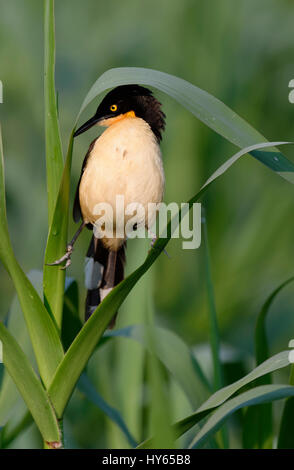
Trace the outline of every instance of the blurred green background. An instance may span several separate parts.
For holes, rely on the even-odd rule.
[[[147,0],[137,1],[57,0],[55,9],[56,23],[56,72],[61,132],[64,148],[83,98],[96,78],[111,67],[136,66],[153,68],[182,77],[219,98],[272,141],[293,139],[294,106],[288,102],[288,83],[294,76],[294,55],[293,32],[294,3],[290,0]],[[293,187],[247,155],[210,189],[202,201],[206,210],[217,310],[222,342],[249,360],[252,356],[256,315],[267,296],[279,283],[293,275],[294,238],[293,209]],[[43,1],[0,0],[0,78],[3,82],[4,102],[0,107],[6,170],[7,207],[10,231],[17,256],[24,270],[41,269],[47,234],[47,215],[44,132],[43,81]],[[118,326],[141,322],[146,314],[144,296],[153,297],[157,323],[177,332],[190,346],[204,355],[208,337],[207,295],[204,280],[203,246],[194,251],[182,250],[181,241],[173,240],[168,246],[169,258],[162,255],[146,278],[138,284],[122,308]],[[195,193],[214,170],[237,150],[197,120],[169,97],[155,91],[163,105],[168,120],[162,148],[166,178],[165,201],[185,202]],[[141,385],[145,358],[140,346],[121,339],[99,351],[99,371],[96,354],[88,365],[101,394],[121,411],[134,435],[140,434],[140,419],[136,410],[145,400]],[[121,434],[100,412],[80,397],[76,392],[67,413],[70,445],[74,447],[126,446]],[[272,354],[286,348],[294,333],[294,287],[289,285],[275,302],[269,316],[268,331]],[[79,281],[81,310],[84,296],[83,279],[83,259],[90,236],[89,232],[83,234],[77,245],[68,274]],[[72,200],[81,165],[89,143],[98,130],[92,130],[75,141],[72,178]],[[0,265],[0,317],[5,318],[14,294],[13,285]],[[129,242],[129,271],[138,265],[149,248],[144,241]],[[38,434],[32,429],[13,446],[38,446]],[[189,411],[188,405],[181,396],[174,408],[175,418]],[[293,162],[293,147],[282,149]],[[129,395],[122,389],[126,380],[130,380]],[[83,115],[82,121],[91,116],[91,106]],[[70,236],[76,227],[70,222]],[[176,398],[182,394],[175,389]]]

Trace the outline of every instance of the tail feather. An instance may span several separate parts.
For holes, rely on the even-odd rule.
[[[120,282],[124,279],[125,249],[126,243],[116,252],[110,251],[97,239],[93,236],[86,256],[85,271],[85,283],[87,290],[85,309],[85,320],[87,320],[109,292]],[[114,326],[117,313],[116,312],[109,326],[110,329]]]

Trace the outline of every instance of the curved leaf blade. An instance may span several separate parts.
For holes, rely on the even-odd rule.
[[[15,286],[30,336],[41,377],[47,387],[49,385],[57,367],[63,356],[63,350],[54,321],[50,316],[44,306],[38,294],[31,283],[22,270],[15,257],[9,236],[6,212],[5,191],[3,151],[1,129],[0,127],[0,259],[11,277]]]
[[[80,378],[77,386],[80,392],[84,394],[90,401],[105,413],[105,415],[115,423],[116,423],[123,433],[131,446],[132,447],[136,447],[137,443],[134,438],[131,434],[126,424],[118,410],[108,404],[103,398],[97,391],[91,382],[88,376],[84,372]]]
[[[258,316],[256,324],[255,333],[255,349],[256,361],[257,365],[264,361],[268,358],[269,354],[268,342],[266,335],[266,321],[267,315],[272,304],[276,297],[285,286],[294,281],[294,277],[291,277],[285,281],[278,286],[270,295],[265,302]]]
[[[6,428],[14,427],[15,423],[15,415],[17,409],[17,414],[21,414],[26,413],[27,409],[13,381],[6,368],[4,368],[3,376],[0,388],[0,423],[6,423],[5,427],[2,432],[2,444],[3,442],[3,434],[6,434]],[[10,333],[14,338],[30,362],[34,370],[36,370],[36,363],[30,339],[23,314],[22,313],[17,294],[14,295],[5,324]],[[42,274],[40,271],[33,270],[26,275],[38,293],[40,294],[42,287]]]
[[[50,442],[60,442],[60,433],[57,419],[54,412],[47,395],[44,389],[32,368],[27,358],[15,340],[0,321],[0,336],[3,346],[3,360],[4,364],[15,383],[18,389],[29,409],[45,441]]]
[[[151,69],[131,67],[124,67],[111,69],[102,74],[92,86],[83,103],[77,118],[78,119],[81,114],[92,100],[104,91],[119,85],[134,83],[152,86],[166,93],[180,103],[205,124],[226,139],[242,149],[266,141],[265,137],[223,103],[219,100],[205,91],[182,79],[166,73]],[[294,164],[287,159],[284,155],[275,148],[272,148],[270,152],[251,151],[250,154],[281,176],[292,183],[294,183]]]
[[[199,448],[204,443],[206,439],[213,435],[221,426],[224,421],[232,414],[240,408],[266,403],[285,398],[294,396],[294,387],[285,385],[263,385],[252,389],[239,395],[223,404],[220,408],[218,408],[208,420],[189,446],[191,448]]]
[[[237,392],[240,388],[261,377],[284,367],[289,366],[289,351],[284,351],[277,354],[269,359],[265,361],[254,369],[248,374],[232,384],[229,385],[214,393],[199,409],[199,411],[208,408],[212,406],[218,406],[224,402],[232,395]]]
[[[244,448],[272,448],[273,434],[273,427],[272,406],[271,402],[263,405],[247,408],[244,418],[243,433],[243,444]],[[280,291],[287,285],[294,280],[294,277],[292,277],[282,283],[272,292],[263,305],[257,319],[255,331],[255,351],[256,363],[257,365],[266,360],[269,356],[269,350],[266,332],[266,321],[269,310],[272,303]],[[272,382],[270,374],[255,381],[254,386],[270,384]]]
[[[179,437],[190,429],[215,409],[227,401],[230,397],[244,386],[265,375],[285,367],[289,365],[289,358],[288,360],[289,353],[288,351],[284,351],[272,357],[263,363],[239,380],[216,392],[205,402],[200,407],[196,412],[174,424],[174,431],[176,436]],[[137,448],[152,448],[153,439],[150,438],[140,444]]]

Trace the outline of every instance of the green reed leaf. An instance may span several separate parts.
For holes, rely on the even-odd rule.
[[[0,127],[0,258],[13,281],[22,309],[33,347],[39,370],[41,376],[45,386],[49,386],[57,367],[63,356],[63,350],[54,320],[49,315],[38,294],[29,280],[20,267],[15,257],[9,237],[6,210],[4,172],[4,165],[2,139]]]
[[[60,442],[60,432],[57,419],[47,394],[41,383],[32,368],[27,358],[14,338],[10,334],[1,321],[0,324],[0,339],[3,345],[3,360],[4,364],[16,385],[28,408],[45,441],[50,442]]]

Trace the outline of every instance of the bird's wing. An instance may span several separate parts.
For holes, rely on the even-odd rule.
[[[79,188],[82,176],[87,163],[87,161],[92,150],[97,139],[94,139],[91,143],[87,152],[84,159],[81,171],[81,174],[77,185],[74,202],[73,209],[73,218],[76,223],[82,218],[79,197]]]

